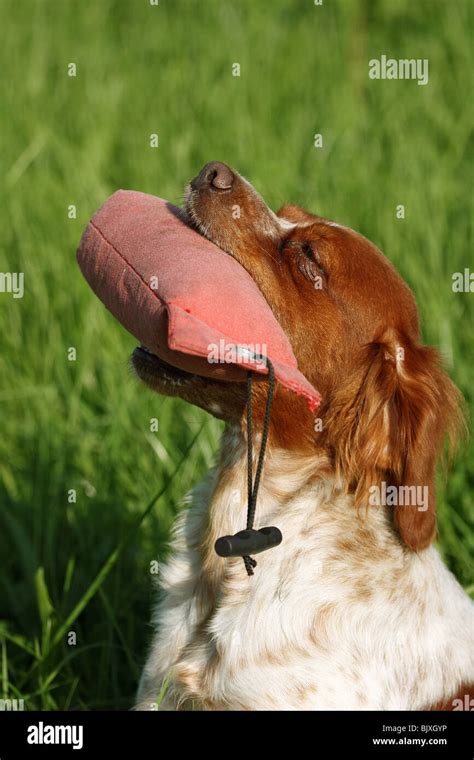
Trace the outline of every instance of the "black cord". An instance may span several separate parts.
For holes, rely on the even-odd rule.
[[[269,385],[264,419],[262,433],[262,437],[254,484],[252,484],[253,442],[252,399],[252,378],[253,374],[250,369],[247,374],[247,430],[248,448],[247,452],[248,484],[247,529],[252,530],[255,516],[257,496],[263,467],[265,453],[269,432],[271,407],[273,399],[275,382],[274,377],[274,369],[270,360],[266,357],[257,357],[264,360],[268,369],[268,379]],[[249,576],[253,575],[253,569],[257,564],[256,560],[249,556],[244,556],[243,558],[246,570]]]

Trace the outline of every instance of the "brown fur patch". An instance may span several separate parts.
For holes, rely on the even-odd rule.
[[[470,684],[468,685],[461,685],[454,695],[449,698],[445,698],[439,701],[435,704],[429,705],[423,709],[437,711],[456,711],[461,710],[474,711],[474,684]]]

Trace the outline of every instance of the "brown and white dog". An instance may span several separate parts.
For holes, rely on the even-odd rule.
[[[138,691],[137,709],[154,709],[165,678],[170,683],[161,707],[234,710],[311,709],[453,709],[471,704],[474,682],[474,606],[431,545],[436,533],[434,470],[446,433],[454,442],[460,425],[459,394],[442,369],[436,351],[421,344],[417,310],[411,291],[376,247],[356,232],[290,205],[274,214],[246,179],[220,162],[207,164],[186,190],[186,211],[197,229],[238,261],[252,275],[290,341],[301,371],[324,396],[318,425],[302,399],[277,387],[272,411],[270,437],[257,506],[256,526],[277,525],[283,533],[283,544],[258,556],[256,575],[248,577],[241,559],[222,560],[214,553],[215,538],[242,530],[245,518],[246,451],[245,384],[215,381],[174,369],[151,355],[136,351],[133,362],[137,375],[156,392],[185,399],[226,421],[218,465],[192,493],[176,525],[172,556],[160,573],[161,598],[154,616],[154,638]],[[266,397],[266,382],[255,382],[253,392],[257,452]]]

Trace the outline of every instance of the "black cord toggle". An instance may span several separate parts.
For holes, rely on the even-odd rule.
[[[239,556],[243,557],[252,554],[256,554],[279,545],[282,540],[282,532],[276,527],[266,527],[258,530],[254,529],[242,530],[234,535],[230,535],[219,538],[215,544],[215,549],[217,554],[222,557],[234,557]]]
[[[242,556],[248,576],[253,575],[253,569],[257,563],[250,555],[278,546],[282,540],[282,532],[276,527],[267,527],[257,530],[253,528],[258,490],[263,467],[266,446],[268,438],[270,421],[270,414],[275,385],[273,365],[267,357],[254,355],[256,360],[265,362],[268,369],[269,386],[262,433],[262,437],[255,478],[255,482],[252,484],[253,444],[252,403],[252,370],[247,372],[247,461],[248,487],[247,528],[233,535],[225,536],[218,539],[215,544],[215,552],[222,557],[231,557]]]

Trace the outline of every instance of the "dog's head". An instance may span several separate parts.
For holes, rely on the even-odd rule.
[[[196,229],[237,260],[253,277],[290,341],[301,371],[323,395],[324,403],[316,423],[302,400],[286,392],[276,393],[272,415],[275,439],[283,446],[297,450],[324,449],[333,464],[336,475],[355,494],[357,503],[366,503],[373,487],[404,488],[404,505],[396,505],[394,521],[405,543],[415,550],[428,546],[436,530],[434,468],[447,431],[453,439],[459,423],[459,394],[442,369],[436,350],[421,345],[416,303],[410,290],[389,262],[372,243],[354,231],[293,206],[284,206],[276,215],[243,177],[219,161],[206,165],[186,189],[186,210]],[[177,371],[149,357],[139,356],[133,361],[140,377],[158,392],[181,397],[225,419],[239,419],[243,415],[246,399],[243,384],[209,380]],[[263,383],[256,384],[257,411],[264,403]],[[415,496],[415,503],[405,504],[409,495]]]

